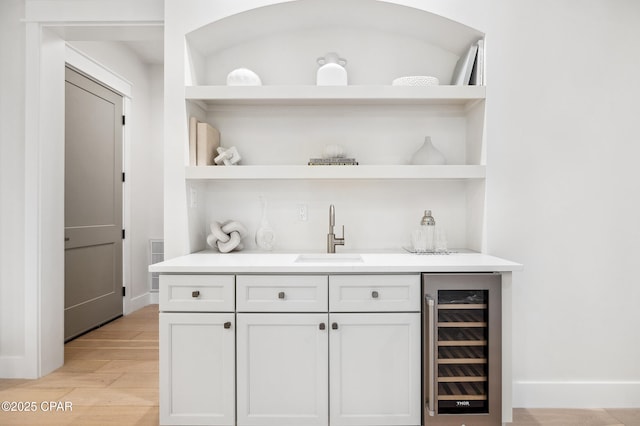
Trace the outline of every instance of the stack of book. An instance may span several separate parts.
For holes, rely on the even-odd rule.
[[[316,165],[358,165],[358,162],[353,158],[311,158],[308,163],[309,166]]]
[[[198,121],[195,117],[191,117],[189,123],[189,166],[200,166],[215,165],[214,159],[217,155],[217,149],[220,145],[220,131],[207,123]]]
[[[461,56],[456,65],[451,83],[453,85],[485,85],[484,66],[485,48],[483,39],[479,40],[470,46],[465,55]]]

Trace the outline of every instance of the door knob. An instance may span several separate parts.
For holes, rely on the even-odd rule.
[[[231,322],[225,322],[223,325],[224,329],[230,329],[231,327]]]
[[[372,291],[372,298],[376,299],[377,297],[378,299],[379,295],[378,291]]]
[[[333,324],[332,322],[332,328],[333,330],[337,330],[338,329],[338,325],[335,321]]]
[[[192,291],[192,297],[194,298],[198,298],[200,295],[200,291],[196,290],[197,291]]]
[[[319,325],[319,329],[321,330],[325,330],[326,326],[325,323],[320,323]]]
[[[279,292],[278,294],[278,298],[281,299],[285,299],[285,292]]]

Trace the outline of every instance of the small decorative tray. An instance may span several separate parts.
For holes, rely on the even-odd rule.
[[[453,254],[458,252],[450,250],[426,251],[416,250],[412,248],[403,246],[402,248],[406,251],[413,254],[422,255],[448,255]]]
[[[432,86],[439,85],[439,79],[435,77],[431,76],[403,76],[405,77],[400,77],[393,80],[392,83],[393,86]]]

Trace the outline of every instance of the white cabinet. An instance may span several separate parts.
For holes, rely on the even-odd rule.
[[[237,380],[238,404],[237,402],[238,426],[261,425],[321,426],[328,423],[328,332],[327,295],[328,277],[312,275],[239,275],[236,280],[237,318]]]
[[[235,426],[235,312],[235,275],[213,275],[168,274],[160,276],[160,423],[164,425],[180,424],[199,425],[218,425]]]
[[[377,313],[347,314],[331,313],[330,318],[331,327],[329,344],[330,350],[330,422],[331,426],[346,425],[390,426],[395,425],[420,425],[421,418],[420,341],[420,313]]]
[[[251,426],[419,426],[421,417],[420,279],[420,275],[264,275],[161,275],[160,354],[160,424]],[[205,306],[230,312],[200,312]]]
[[[298,314],[288,313],[248,314],[238,313],[237,343],[238,363],[237,375],[238,385],[238,425],[320,426],[327,425],[328,419],[328,363],[327,314],[311,313]]]
[[[227,425],[231,426],[235,424],[235,315],[231,313],[169,313],[161,312],[160,317],[160,423],[164,425],[178,424],[201,425]]]
[[[420,302],[421,298],[420,279],[418,275],[377,275],[334,275],[329,277],[330,331],[330,424],[347,426],[362,425],[372,426],[419,425],[421,420]]]
[[[237,359],[238,425],[358,425],[365,426],[420,425],[421,414],[420,345],[420,276],[408,275],[288,276],[237,276]],[[330,312],[327,314],[327,280]],[[283,313],[297,309],[306,313]],[[240,312],[254,310],[262,313]]]

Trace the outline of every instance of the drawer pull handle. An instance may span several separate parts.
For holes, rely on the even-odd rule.
[[[198,298],[200,295],[200,291],[196,290],[197,291],[192,291],[192,297],[194,298]]]
[[[338,325],[335,321],[333,324],[332,322],[332,328],[333,330],[337,330],[338,329]]]
[[[231,327],[231,322],[225,322],[223,325],[224,329],[230,329]]]
[[[380,296],[379,295],[378,291],[372,291],[372,298],[376,299]]]
[[[319,325],[319,329],[321,330],[325,330],[326,326],[325,323],[320,323]]]
[[[278,298],[281,299],[285,299],[285,292],[279,292],[278,294]]]

